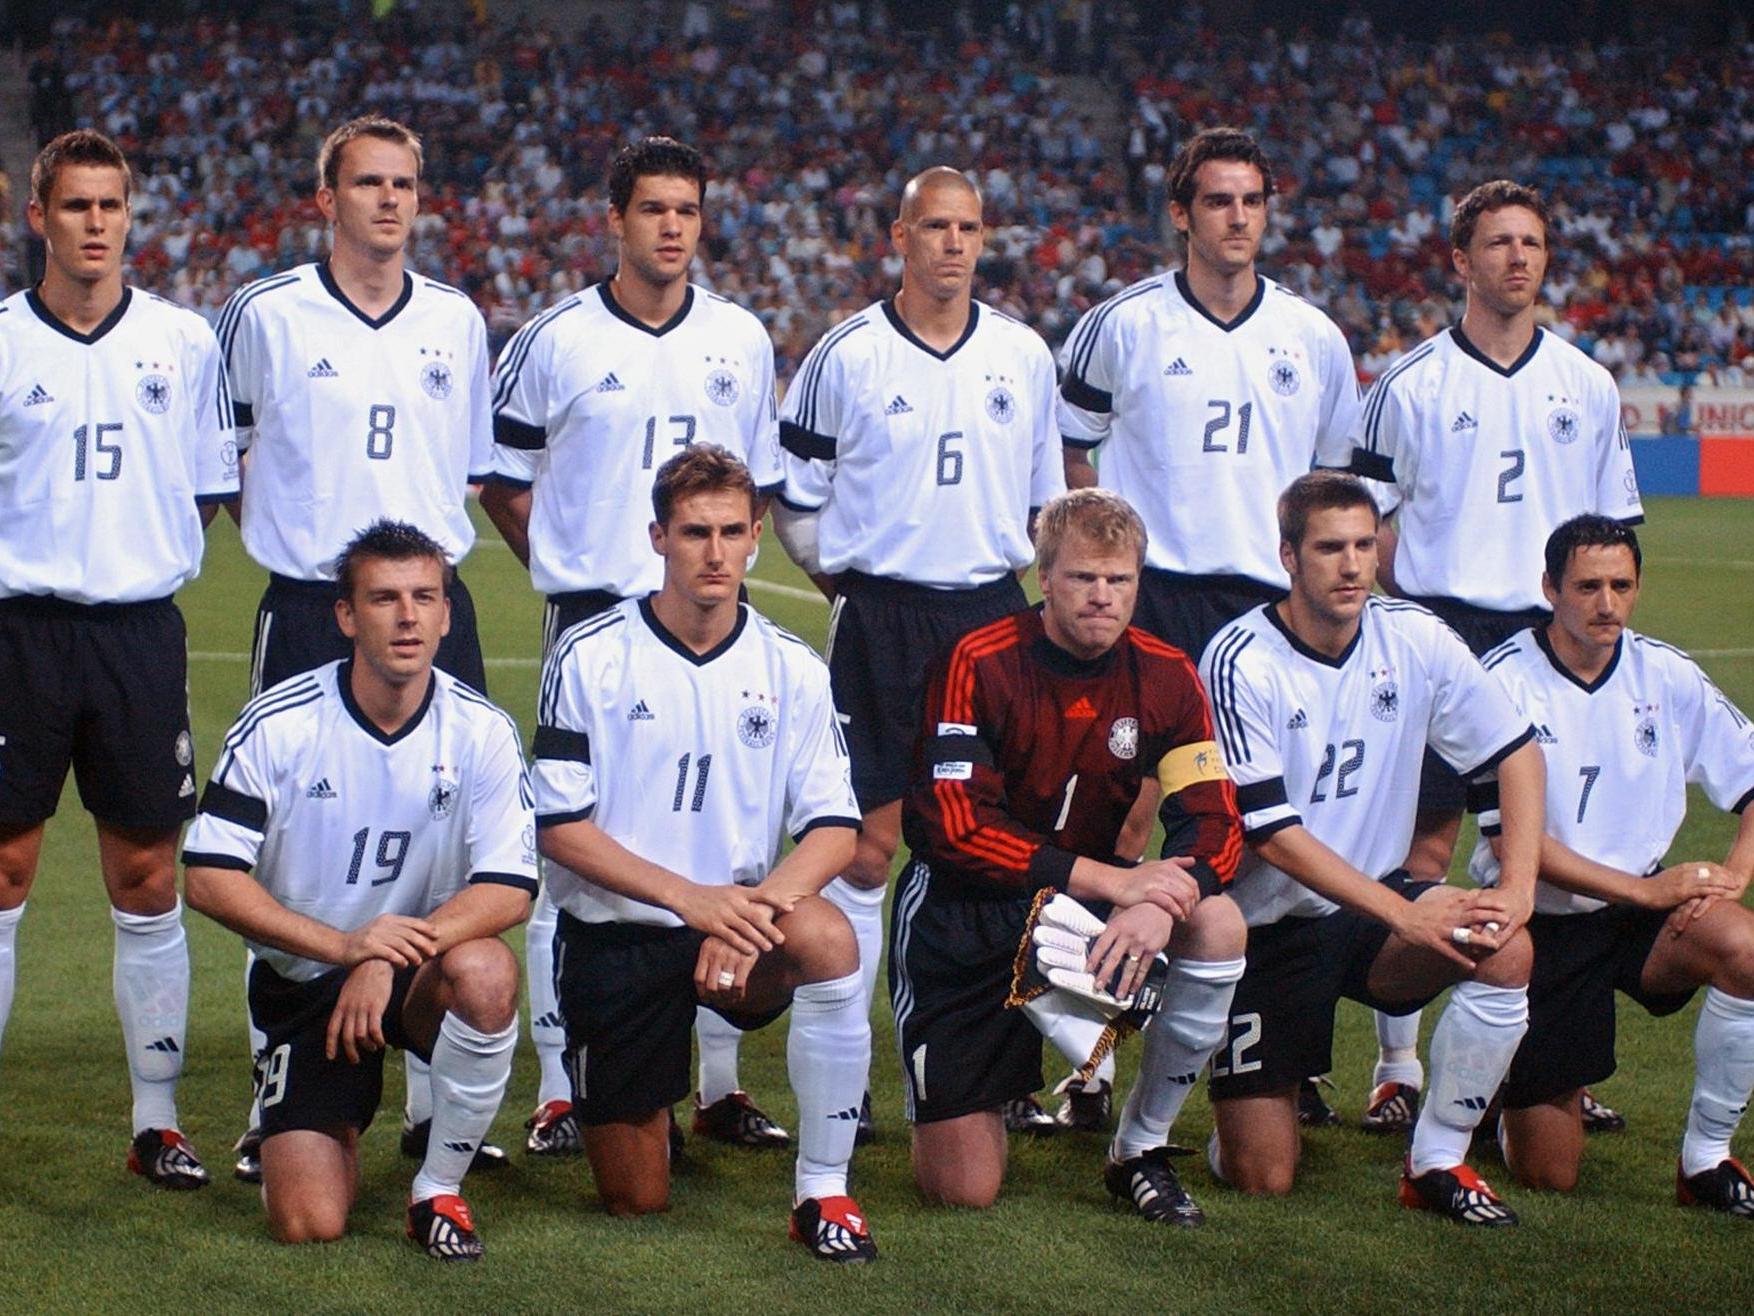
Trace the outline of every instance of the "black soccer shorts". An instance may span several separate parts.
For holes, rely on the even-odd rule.
[[[123,828],[170,830],[194,816],[198,800],[188,711],[187,642],[183,617],[170,598],[129,604],[80,605],[49,597],[30,596],[0,599],[0,825],[29,827],[54,815],[70,765],[84,806],[101,822]]]
[[[1182,650],[1193,664],[1198,664],[1208,643],[1225,625],[1252,610],[1285,597],[1285,589],[1238,575],[1188,575],[1146,567],[1141,576],[1133,625]]]
[[[698,1000],[693,979],[704,934],[689,928],[613,922],[585,923],[563,909],[558,914],[555,938],[555,989],[566,1032],[565,1060],[573,1082],[575,1111],[584,1126],[640,1121],[682,1099],[691,1089],[691,1040]],[[786,1011],[784,1005],[764,1013],[743,1013],[708,1007],[745,1032],[768,1025]]]
[[[865,811],[900,800],[908,787],[930,665],[966,633],[1027,606],[1027,597],[1013,574],[968,590],[941,590],[848,571],[837,577],[837,597],[832,612],[826,653],[836,707],[843,720],[855,797]]]
[[[247,983],[250,1017],[267,1039],[257,1063],[257,1082],[261,1097],[261,1128],[264,1138],[294,1130],[326,1131],[346,1127],[362,1132],[370,1126],[381,1102],[385,1051],[363,1052],[356,1064],[339,1052],[332,1061],[325,1056],[327,1026],[349,970],[339,967],[303,983],[285,978],[259,958],[252,965]],[[417,967],[395,969],[391,994],[381,1027],[387,1044],[430,1060],[429,1050],[415,1044],[403,1029],[402,1014]]]
[[[273,574],[260,602],[253,637],[251,659],[251,696],[324,664],[351,656],[354,644],[342,633],[335,618],[336,586],[329,581],[304,581]],[[473,599],[458,574],[446,592],[451,604],[451,627],[441,640],[435,657],[435,665],[484,695],[488,691]]]
[[[1504,1090],[1504,1105],[1518,1109],[1541,1104],[1565,1094],[1603,1081],[1615,1073],[1616,991],[1623,992],[1656,1018],[1681,1010],[1697,989],[1667,994],[1646,992],[1641,985],[1642,971],[1670,913],[1612,905],[1594,912],[1570,914],[1535,914],[1527,925],[1535,954],[1530,986],[1530,1026],[1511,1065]]]
[[[1504,611],[1481,608],[1453,599],[1437,597],[1420,597],[1410,600],[1429,608],[1456,632],[1478,658],[1525,628],[1544,625],[1551,620],[1551,613],[1543,609]],[[1446,811],[1460,813],[1466,803],[1466,782],[1441,756],[1428,747],[1423,756],[1418,806],[1421,811]]]
[[[1405,1015],[1428,1004],[1442,989],[1413,999],[1387,1000],[1369,991],[1369,972],[1390,934],[1387,926],[1354,911],[1341,909],[1319,917],[1290,917],[1248,930],[1247,967],[1234,995],[1229,1036],[1212,1060],[1209,1093],[1214,1101],[1290,1090],[1308,1076],[1326,1073],[1331,1067],[1336,1005],[1343,997],[1392,1015]],[[1382,883],[1411,901],[1439,884],[1413,880],[1401,869],[1382,879]]]
[[[1011,989],[1016,955],[1029,918],[1033,892],[1014,898],[980,899],[933,889],[934,878],[926,864],[916,860],[897,879],[889,936],[889,984],[902,1065],[908,1118],[919,1125],[999,1108],[1006,1101],[1028,1096],[1042,1087],[1042,1037],[1024,1011],[1004,1006]]]

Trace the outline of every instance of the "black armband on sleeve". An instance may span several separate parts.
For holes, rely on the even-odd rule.
[[[1104,414],[1113,413],[1113,399],[1111,393],[1097,388],[1076,375],[1068,374],[1061,388],[1061,395],[1070,404],[1086,411]]]
[[[1350,472],[1357,476],[1385,483],[1395,483],[1395,474],[1392,458],[1382,453],[1355,448],[1352,454]]]
[[[204,790],[200,805],[200,811],[259,833],[265,832],[268,813],[267,803],[226,786],[217,781],[210,781]]]
[[[806,460],[834,460],[837,452],[837,440],[831,437],[818,434],[789,421],[780,421],[780,440],[782,448],[793,455]]]
[[[546,446],[546,430],[542,427],[518,420],[502,413],[493,416],[493,429],[495,441],[504,446],[527,451],[540,450]]]
[[[533,742],[533,758],[538,759],[571,761],[586,764],[591,764],[589,736],[585,733],[552,726],[538,725]]]
[[[933,767],[950,763],[969,763],[992,767],[995,761],[991,748],[977,735],[960,733],[954,734],[935,735],[927,740],[925,746],[925,762]]]

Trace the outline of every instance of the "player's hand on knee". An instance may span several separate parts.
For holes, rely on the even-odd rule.
[[[362,1052],[382,1051],[386,1044],[382,1028],[382,1021],[390,1001],[395,973],[389,964],[380,959],[358,965],[348,975],[330,1017],[326,1034],[325,1055],[332,1061],[340,1051],[350,1063],[358,1063]]]
[[[415,967],[432,957],[438,949],[436,929],[427,919],[384,913],[347,935],[340,964],[350,968],[370,960],[381,960],[398,967]]]
[[[791,911],[796,899],[737,885],[707,886],[695,884],[675,910],[688,926],[724,941],[741,953],[749,955],[764,953],[784,943],[785,938],[776,925],[777,916]]]
[[[1432,952],[1460,967],[1471,972],[1476,964],[1465,948],[1473,941],[1474,931],[1472,925],[1475,910],[1471,903],[1464,900],[1440,898],[1444,893],[1438,892],[1414,901],[1403,901],[1396,912],[1398,916],[1391,928],[1394,934],[1406,943]]]
[[[1174,917],[1154,904],[1146,902],[1115,913],[1092,944],[1085,967],[1097,983],[1113,983],[1112,994],[1118,998],[1130,998],[1143,983],[1153,960],[1168,944],[1176,922]]]
[[[1198,886],[1185,867],[1193,861],[1178,857],[1144,863],[1128,873],[1112,903],[1122,908],[1150,902],[1178,919],[1190,918],[1200,898]]]
[[[703,943],[698,957],[694,980],[698,998],[709,1005],[734,1007],[743,1004],[749,975],[759,958],[755,955],[742,953],[720,938],[709,936]]]
[[[1674,907],[1665,923],[1665,934],[1672,939],[1681,937],[1723,897],[1714,895],[1705,895],[1691,898]]]
[[[1650,909],[1670,909],[1703,898],[1739,899],[1747,883],[1720,865],[1707,861],[1691,861],[1674,865],[1645,880],[1640,887]]]

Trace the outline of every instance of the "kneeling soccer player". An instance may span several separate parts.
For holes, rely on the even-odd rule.
[[[978,628],[961,639],[930,681],[918,759],[902,817],[913,860],[900,879],[891,929],[890,976],[919,1188],[935,1202],[985,1207],[997,1198],[1007,1162],[1002,1107],[1042,1086],[1040,1031],[1077,1062],[1089,1056],[1090,1022],[1053,991],[1033,999],[1025,1012],[1007,1009],[1020,942],[1045,891],[1114,908],[1087,964],[1094,976],[1130,995],[1160,951],[1171,957],[1160,1010],[1145,1029],[1140,1077],[1126,1103],[1103,1177],[1108,1190],[1154,1222],[1197,1226],[1204,1218],[1168,1163],[1167,1134],[1199,1072],[1223,1038],[1233,988],[1242,974],[1246,930],[1237,907],[1222,893],[1242,852],[1235,798],[1218,754],[1207,704],[1192,663],[1178,650],[1130,626],[1145,552],[1145,528],[1131,506],[1110,491],[1086,489],[1052,499],[1040,516],[1038,543],[1043,604]],[[1114,863],[1116,840],[1147,776],[1163,785],[1164,858],[1134,867]]]
[[[664,562],[663,586],[571,627],[550,649],[543,671],[535,752],[540,840],[557,906],[556,979],[579,1122],[599,1194],[612,1214],[662,1212],[669,1204],[668,1108],[689,1091],[690,1032],[702,1002],[741,1029],[760,1028],[791,1007],[788,1061],[799,1110],[799,1146],[790,1234],[824,1260],[858,1262],[876,1257],[873,1235],[845,1184],[869,1065],[870,1033],[853,930],[842,913],[818,893],[851,859],[860,819],[824,664],[807,645],[739,602],[739,590],[761,525],[754,517],[756,486],[743,463],[717,445],[695,443],[660,467],[653,489],[652,544]],[[776,863],[785,832],[797,846]]]
[[[438,543],[407,524],[381,521],[357,535],[338,558],[337,622],[353,643],[353,656],[277,685],[248,704],[226,739],[185,846],[188,903],[244,936],[256,956],[249,983],[251,1013],[268,1037],[261,1072],[263,1194],[271,1231],[283,1243],[340,1238],[358,1187],[359,1136],[372,1121],[382,1094],[383,1048],[392,1044],[431,1060],[434,1126],[408,1207],[408,1234],[435,1259],[475,1259],[484,1251],[459,1185],[503,1098],[516,1039],[517,961],[498,935],[524,919],[536,888],[533,798],[510,717],[432,663],[449,621],[446,558]]]
[[[1288,598],[1251,611],[1217,633],[1201,663],[1251,849],[1232,888],[1250,926],[1248,969],[1235,993],[1229,1042],[1213,1061],[1213,1168],[1220,1178],[1249,1193],[1289,1193],[1300,1151],[1296,1105],[1298,1082],[1329,1069],[1335,1008],[1342,996],[1397,1014],[1419,1008],[1460,979],[1433,1037],[1431,1089],[1413,1132],[1400,1200],[1469,1225],[1510,1225],[1516,1217],[1463,1162],[1472,1132],[1495,1094],[1527,1025],[1530,946],[1524,927],[1533,902],[1544,774],[1533,732],[1454,632],[1419,605],[1374,596],[1380,516],[1368,489],[1352,476],[1319,471],[1293,481],[1279,501],[1280,555],[1292,581]],[[1470,778],[1496,765],[1504,800],[1503,881],[1495,891],[1471,891],[1411,879],[1402,867],[1412,838],[1421,759],[1427,744]]]
[[[1747,720],[1684,653],[1626,627],[1640,591],[1641,555],[1635,532],[1615,520],[1587,514],[1560,525],[1547,542],[1542,588],[1554,614],[1551,623],[1519,633],[1486,655],[1484,663],[1535,726],[1550,783],[1535,909],[1528,928],[1535,948],[1529,1033],[1508,1074],[1501,1142],[1511,1174],[1527,1186],[1568,1190],[1575,1185],[1583,1147],[1582,1089],[1613,1074],[1616,988],[1657,1016],[1680,1010],[1700,985],[1708,989],[1695,1034],[1696,1077],[1677,1175],[1678,1200],[1754,1218],[1754,1178],[1730,1153],[1730,1142],[1754,1087],[1754,915],[1740,903],[1754,865],[1754,739]],[[1714,802],[1741,815],[1736,839],[1722,865],[1695,860],[1660,868],[1685,816],[1687,782],[1699,783]],[[1484,835],[1471,864],[1476,879],[1498,880],[1496,790],[1487,782],[1474,792]]]

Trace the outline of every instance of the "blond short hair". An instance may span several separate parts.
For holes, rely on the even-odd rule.
[[[1140,516],[1124,498],[1110,490],[1092,487],[1072,491],[1055,497],[1040,512],[1037,530],[1037,552],[1039,569],[1044,572],[1051,570],[1068,536],[1075,534],[1103,550],[1131,549],[1139,565],[1143,566],[1148,534]]]

